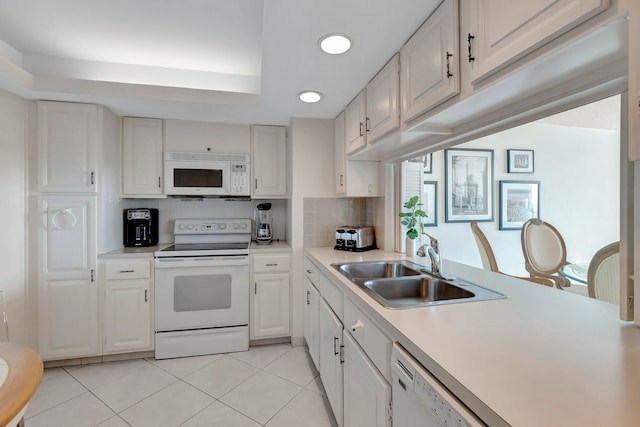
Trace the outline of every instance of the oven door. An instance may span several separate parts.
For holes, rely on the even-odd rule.
[[[172,331],[229,326],[247,325],[249,318],[249,256],[222,256],[183,258],[156,258],[155,263],[155,331]]]
[[[204,161],[188,161],[172,160],[165,162],[165,193],[168,195],[192,195],[225,196],[230,195],[230,162]]]

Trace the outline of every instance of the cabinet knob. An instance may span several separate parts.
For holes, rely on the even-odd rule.
[[[364,326],[364,325],[359,319],[355,324],[351,326],[352,333],[353,331],[354,333],[357,329],[365,327]]]

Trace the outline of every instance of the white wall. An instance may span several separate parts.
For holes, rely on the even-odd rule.
[[[269,200],[231,201],[216,198],[192,199],[168,198],[164,199],[126,199],[124,208],[159,208],[159,243],[170,243],[174,241],[173,227],[175,219],[196,218],[245,218],[254,219],[254,214],[257,203],[272,202],[272,231],[274,240],[288,240],[286,232],[286,200],[277,199]],[[119,242],[122,247],[122,228],[120,227]],[[118,221],[122,222],[122,210]]]
[[[0,90],[0,182],[2,182],[3,202],[0,211],[0,224],[3,224],[2,241],[0,248],[0,259],[2,259],[2,269],[0,269],[0,290],[4,291],[7,304],[10,329],[10,341],[25,344],[26,264],[26,253],[27,247],[25,238],[26,234],[26,178],[25,167],[26,145],[26,103],[24,99]]]
[[[291,232],[289,239],[292,249],[292,344],[299,345],[303,344],[302,289],[303,278],[302,274],[304,230],[304,198],[324,198],[335,197],[334,177],[334,137],[333,120],[292,118],[290,128],[292,184],[290,204],[291,208],[289,225]]]
[[[619,239],[619,133],[615,131],[532,123],[462,145],[456,148],[481,148],[494,150],[494,221],[478,223],[493,247],[501,272],[525,276],[524,262],[521,247],[519,230],[499,230],[499,180],[540,181],[540,218],[556,226],[567,244],[568,262],[588,262],[596,251],[603,246]],[[425,180],[438,182],[438,227],[426,229],[439,239],[443,257],[475,266],[481,267],[481,261],[468,223],[445,223],[444,151],[433,153],[433,174],[425,174]],[[507,173],[507,149],[534,149],[535,170],[533,174]]]

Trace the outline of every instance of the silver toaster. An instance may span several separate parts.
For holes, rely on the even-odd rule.
[[[334,248],[340,250],[360,251],[362,250],[375,249],[375,239],[374,228],[370,226],[341,226],[336,229],[336,244]]]

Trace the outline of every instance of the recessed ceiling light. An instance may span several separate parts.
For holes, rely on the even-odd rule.
[[[299,99],[304,102],[307,103],[315,103],[321,100],[322,96],[322,94],[316,91],[303,91],[298,94]]]
[[[319,43],[320,48],[325,52],[329,54],[341,54],[347,52],[351,47],[351,40],[347,36],[340,34],[328,34],[320,38]]]

